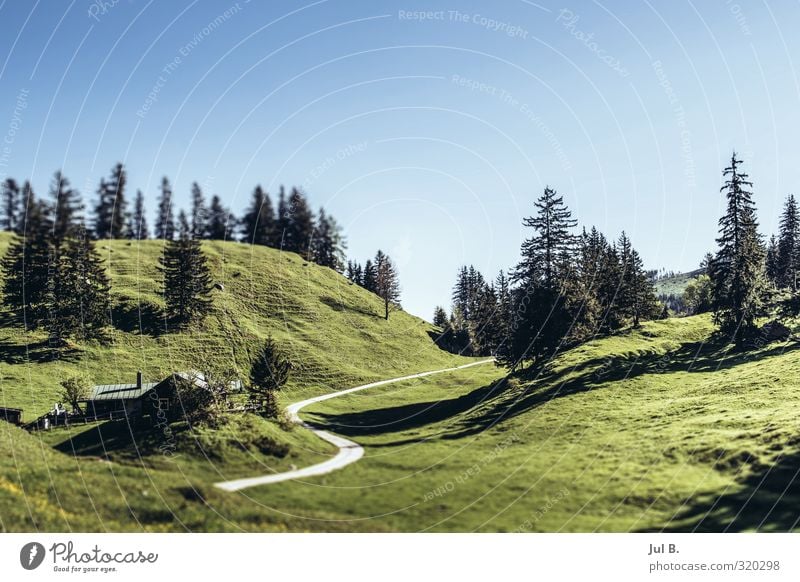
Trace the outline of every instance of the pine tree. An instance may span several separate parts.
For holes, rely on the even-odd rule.
[[[172,202],[172,188],[167,177],[163,176],[160,188],[160,196],[157,221],[155,225],[155,238],[169,241],[173,240],[175,235],[175,226],[173,217]]]
[[[208,210],[205,205],[204,197],[201,188],[197,182],[193,182],[191,189],[191,199],[192,203],[191,218],[191,234],[193,238],[200,240],[206,237],[208,214]]]
[[[65,238],[59,251],[48,283],[47,298],[47,307],[48,315],[43,324],[50,334],[51,341],[62,342],[68,338],[85,339],[101,337],[102,329],[107,325],[110,306],[110,284],[100,257],[83,227],[79,225]]]
[[[390,307],[399,305],[400,290],[397,272],[389,256],[379,250],[376,253],[374,264],[375,276],[375,292],[384,302],[384,317],[387,321],[389,317]]]
[[[127,181],[126,173],[122,164],[118,162],[113,169],[109,180],[102,179],[98,191],[99,200],[95,210],[96,217],[94,231],[97,239],[113,238],[123,238],[126,226],[125,221],[126,213],[125,188]]]
[[[771,235],[767,248],[765,264],[765,274],[770,283],[776,287],[780,285],[782,279],[781,274],[779,256],[779,249],[777,239],[775,235]]]
[[[128,237],[135,240],[145,240],[149,238],[149,234],[144,203],[144,197],[141,190],[137,190],[135,200],[133,213],[129,217],[129,222],[127,230]]]
[[[276,231],[276,223],[272,203],[268,194],[263,191],[260,185],[257,185],[253,193],[251,205],[243,217],[242,222],[243,241],[258,245],[270,246],[274,246],[278,238]]]
[[[287,223],[283,238],[283,250],[298,253],[309,261],[312,239],[315,227],[313,214],[305,197],[298,190],[293,188],[288,201]]]
[[[249,377],[250,381],[247,387],[250,394],[250,399],[255,408],[266,416],[274,418],[278,416],[278,409],[276,392],[280,390],[288,380],[292,367],[291,362],[270,335],[265,343],[261,351],[252,366]]]
[[[3,281],[3,303],[29,330],[40,325],[47,315],[47,299],[48,285],[53,258],[52,231],[52,221],[48,204],[36,199],[30,184],[26,182],[22,189],[23,201],[23,209],[17,224],[17,235],[10,245],[2,261]]]
[[[314,262],[322,266],[328,267],[338,272],[342,272],[344,265],[346,244],[341,229],[333,217],[325,213],[324,209],[320,208],[318,219],[312,238],[312,257]]]
[[[712,262],[711,273],[713,296],[714,320],[722,332],[739,341],[749,338],[756,330],[755,319],[760,303],[764,254],[757,228],[756,211],[751,192],[752,183],[747,180],[748,176],[739,169],[740,162],[734,152],[729,165],[722,174],[727,178],[721,190],[726,193],[727,203],[726,213],[719,220],[718,250]]]
[[[363,269],[362,280],[363,284],[362,285],[365,289],[371,292],[377,292],[377,282],[376,284],[377,274],[372,260],[368,259],[365,264]]]
[[[7,231],[14,231],[17,227],[22,203],[19,185],[13,178],[7,178],[2,185],[2,197],[0,201],[0,209],[2,212],[2,219],[0,222],[0,229]]]
[[[796,200],[793,195],[789,195],[785,202],[779,226],[779,235],[777,247],[777,263],[778,283],[779,287],[797,290],[800,273],[800,217]]]
[[[232,217],[230,211],[223,206],[220,197],[214,194],[210,204],[206,236],[210,240],[228,240],[230,237],[230,231],[232,226],[235,222]]]
[[[432,323],[436,326],[443,330],[447,327],[448,321],[448,317],[446,312],[444,308],[440,306],[436,306],[434,310],[433,320]]]
[[[207,258],[202,250],[200,241],[193,238],[185,213],[181,212],[179,216],[179,230],[177,240],[167,240],[160,262],[161,268],[164,278],[163,296],[166,304],[166,316],[179,326],[201,321],[212,309],[211,293],[213,284]]]
[[[652,280],[644,268],[643,263],[638,253],[632,246],[628,237],[623,230],[617,246],[622,270],[622,275],[618,295],[617,306],[623,316],[631,319],[634,328],[639,328],[641,319],[655,317],[659,309]]]
[[[276,248],[283,249],[285,245],[285,238],[289,223],[289,206],[285,194],[284,186],[281,186],[279,192],[276,219],[276,227],[275,240],[273,246]]]
[[[348,260],[347,265],[346,272],[346,276],[351,282],[360,286],[363,286],[362,271],[360,264],[352,260]]]
[[[50,194],[54,211],[53,216],[53,228],[52,233],[55,245],[59,246],[64,239],[73,235],[83,222],[81,214],[84,208],[78,192],[70,188],[68,179],[58,170],[54,175],[51,185]]]

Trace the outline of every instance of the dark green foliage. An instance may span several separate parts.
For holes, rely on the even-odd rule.
[[[360,286],[364,286],[363,273],[363,269],[361,265],[354,261],[350,260],[347,262],[347,266],[345,275],[351,282]]]
[[[55,244],[58,245],[66,238],[73,235],[82,222],[81,214],[84,208],[78,192],[70,188],[68,179],[58,170],[54,175],[50,192],[53,211],[53,223],[52,234]]]
[[[741,162],[733,153],[730,164],[722,174],[727,178],[721,190],[726,193],[727,207],[725,214],[719,220],[718,250],[711,263],[710,272],[712,282],[714,319],[723,334],[738,342],[747,339],[756,333],[755,316],[760,305],[763,280],[764,250],[757,229],[756,211],[751,192],[752,183],[747,180],[748,175],[738,169]]]
[[[123,164],[119,163],[112,169],[112,173],[108,180],[102,179],[98,191],[98,203],[94,210],[96,215],[94,233],[97,239],[112,238],[123,238],[125,234],[125,222],[126,212],[125,189],[127,179]]]
[[[307,260],[311,260],[311,248],[314,232],[314,217],[306,198],[297,189],[293,188],[288,200],[288,208],[284,218],[286,225],[283,233],[282,250],[298,253]]]
[[[210,203],[206,234],[206,238],[213,240],[230,240],[231,228],[236,223],[229,210],[224,207],[219,196],[214,194]]]
[[[47,294],[47,316],[41,324],[50,333],[51,339],[60,342],[70,338],[82,340],[102,337],[102,330],[109,323],[110,300],[110,284],[100,257],[94,247],[94,243],[82,227],[79,227],[57,247],[48,283]]]
[[[376,292],[377,286],[376,279],[377,277],[374,264],[369,258],[364,265],[362,276],[362,285],[367,291]]]
[[[172,200],[172,188],[166,175],[162,180],[160,188],[160,195],[157,220],[155,226],[155,239],[172,240],[175,234],[175,226],[173,217]]]
[[[2,185],[2,192],[0,195],[0,229],[7,231],[14,231],[17,227],[17,223],[20,218],[21,211],[23,204],[19,186],[15,180],[11,178],[7,178]]]
[[[654,286],[651,277],[645,270],[641,259],[637,251],[632,246],[624,231],[621,235],[617,246],[622,273],[619,288],[617,306],[622,316],[631,319],[634,327],[639,327],[641,319],[653,319],[660,313],[660,307],[655,296]]]
[[[251,204],[242,219],[242,240],[254,244],[268,246],[277,246],[279,239],[276,221],[271,200],[268,194],[263,191],[260,185],[254,189]]]
[[[779,286],[781,281],[781,275],[779,257],[779,251],[777,239],[774,234],[772,235],[767,246],[765,262],[765,274],[769,282],[776,286]]]
[[[177,417],[187,421],[191,424],[210,420],[214,415],[216,403],[212,391],[200,382],[193,378],[185,378],[181,376],[175,376],[175,387],[179,410]]]
[[[129,223],[127,229],[127,237],[136,240],[145,240],[149,237],[149,233],[145,210],[143,193],[139,189],[136,195],[133,212],[129,217]]]
[[[448,324],[448,319],[447,314],[443,307],[437,306],[434,311],[433,319],[432,323],[436,326],[443,330],[445,329]]]
[[[390,257],[378,249],[376,255],[374,264],[375,278],[375,294],[379,296],[384,302],[384,318],[388,320],[389,316],[390,308],[399,306],[400,289],[398,275],[395,267]]]
[[[193,238],[185,214],[181,212],[179,218],[179,231],[177,239],[167,241],[160,261],[161,269],[164,278],[163,295],[166,305],[166,314],[169,320],[180,326],[201,321],[212,309],[211,293],[213,285],[207,259],[201,248],[201,242]]]
[[[773,259],[776,263],[773,269],[776,276],[777,285],[782,288],[789,288],[793,290],[797,290],[800,273],[800,217],[796,200],[793,195],[789,195],[786,199],[779,226],[779,235],[777,245],[777,256]]]
[[[278,416],[278,407],[276,394],[285,384],[288,380],[292,367],[291,361],[270,336],[252,365],[247,386],[251,402],[256,410],[268,417],[274,418]]]
[[[48,206],[43,202],[36,199],[28,182],[23,188],[24,210],[17,224],[17,237],[11,244],[2,262],[3,274],[3,303],[28,329],[36,328],[47,315],[47,305],[48,283],[53,260],[52,225]]]
[[[208,217],[208,210],[205,205],[204,197],[201,188],[197,182],[193,182],[191,190],[191,199],[192,203],[191,212],[191,233],[192,237],[199,240],[205,238],[206,234]]]
[[[324,208],[320,209],[312,240],[312,258],[315,263],[328,267],[338,272],[343,272],[344,266],[346,244],[341,229],[333,217],[325,213]]]

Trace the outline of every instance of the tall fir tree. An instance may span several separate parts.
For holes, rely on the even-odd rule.
[[[285,238],[289,226],[290,214],[289,203],[286,197],[284,186],[280,186],[276,214],[276,232],[274,244],[270,246],[281,249],[285,247]]]
[[[785,202],[780,221],[777,249],[777,261],[778,283],[779,287],[797,290],[800,273],[800,216],[797,203],[793,195],[789,195]]]
[[[275,246],[278,238],[276,231],[276,221],[270,196],[258,185],[254,190],[252,197],[251,204],[242,218],[242,240],[256,245]]]
[[[328,267],[338,272],[342,272],[345,267],[345,252],[346,246],[342,231],[335,219],[320,208],[317,222],[312,237],[312,258],[314,262],[322,266]]]
[[[0,220],[0,229],[7,231],[14,231],[17,227],[17,223],[19,219],[22,203],[20,188],[16,181],[12,178],[8,178],[2,182],[2,192],[0,200],[0,212],[2,212]]]
[[[206,208],[204,196],[201,188],[197,182],[193,182],[191,189],[191,233],[192,237],[199,240],[206,238],[208,214],[208,209]]]
[[[779,248],[777,239],[775,235],[772,235],[767,246],[765,265],[765,274],[770,283],[776,287],[780,286],[782,277],[781,274],[779,256]]]
[[[160,262],[160,266],[163,276],[163,296],[165,301],[167,318],[179,326],[183,326],[202,321],[212,308],[211,294],[213,287],[208,260],[202,250],[201,242],[193,237],[185,213],[181,212],[179,216],[179,229],[177,239],[167,241]]]
[[[83,223],[82,213],[84,208],[78,192],[70,187],[68,179],[64,177],[61,171],[57,171],[54,175],[50,190],[51,203],[53,210],[53,228],[52,232],[54,244],[58,247],[64,239],[75,234],[75,232]]]
[[[362,277],[362,285],[367,291],[376,292],[376,278],[377,278],[375,266],[371,259],[368,259],[364,265]]]
[[[169,241],[174,239],[175,233],[175,228],[172,205],[172,188],[168,178],[164,175],[160,187],[160,194],[158,210],[158,214],[154,230],[156,238]]]
[[[144,197],[141,190],[137,190],[135,199],[133,212],[129,215],[129,223],[127,229],[127,237],[136,240],[145,240],[149,237],[149,233],[144,203]]]
[[[725,192],[727,203],[726,213],[719,220],[718,250],[711,264],[712,298],[715,322],[722,332],[738,342],[748,339],[756,332],[755,318],[760,305],[764,257],[762,245],[757,229],[756,210],[751,191],[752,183],[747,180],[748,175],[740,170],[741,162],[734,151],[729,165],[722,174],[726,179],[720,191]]]
[[[226,240],[230,239],[230,231],[234,221],[229,210],[223,206],[221,199],[218,195],[214,195],[210,202],[207,229],[206,235],[208,239],[215,240]]]
[[[285,231],[283,238],[283,250],[300,254],[307,260],[311,259],[310,251],[315,227],[313,214],[306,198],[301,192],[293,188],[288,200],[288,211]]]
[[[375,294],[379,296],[384,302],[384,319],[389,320],[390,307],[399,306],[400,290],[398,275],[395,267],[390,257],[378,249],[376,254],[374,263],[375,277]]]
[[[95,208],[95,222],[94,233],[96,238],[100,239],[113,238],[124,238],[126,227],[126,214],[127,206],[125,198],[125,189],[127,181],[127,176],[123,164],[119,163],[114,166],[108,180],[102,179],[98,191],[98,202]]]

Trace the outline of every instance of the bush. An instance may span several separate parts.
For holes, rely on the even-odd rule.
[[[91,384],[87,378],[83,376],[78,375],[67,378],[60,383],[62,388],[61,397],[63,401],[69,403],[75,412],[81,412],[77,401],[87,399],[91,388]]]

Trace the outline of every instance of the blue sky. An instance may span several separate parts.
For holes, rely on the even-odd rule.
[[[304,186],[315,208],[323,204],[345,228],[351,256],[362,261],[382,247],[399,263],[405,309],[429,319],[435,304],[447,304],[458,265],[473,262],[488,278],[515,263],[525,230],[519,225],[546,184],[561,192],[582,224],[595,225],[614,238],[625,228],[651,268],[691,270],[712,246],[721,207],[720,174],[733,147],[742,154],[753,180],[763,233],[772,232],[783,198],[800,184],[800,149],[797,138],[800,85],[791,55],[800,55],[796,30],[800,8],[790,3],[678,2],[387,2],[331,0],[314,2],[147,2],[138,0],[5,2],[0,3],[4,34],[0,36],[0,175],[31,180],[42,195],[54,170],[61,168],[92,204],[98,180],[120,159],[128,166],[130,187],[145,191],[152,220],[157,185],[164,174],[173,181],[179,205],[188,205],[190,183],[195,180],[240,213],[257,182],[274,194],[280,184]]]

